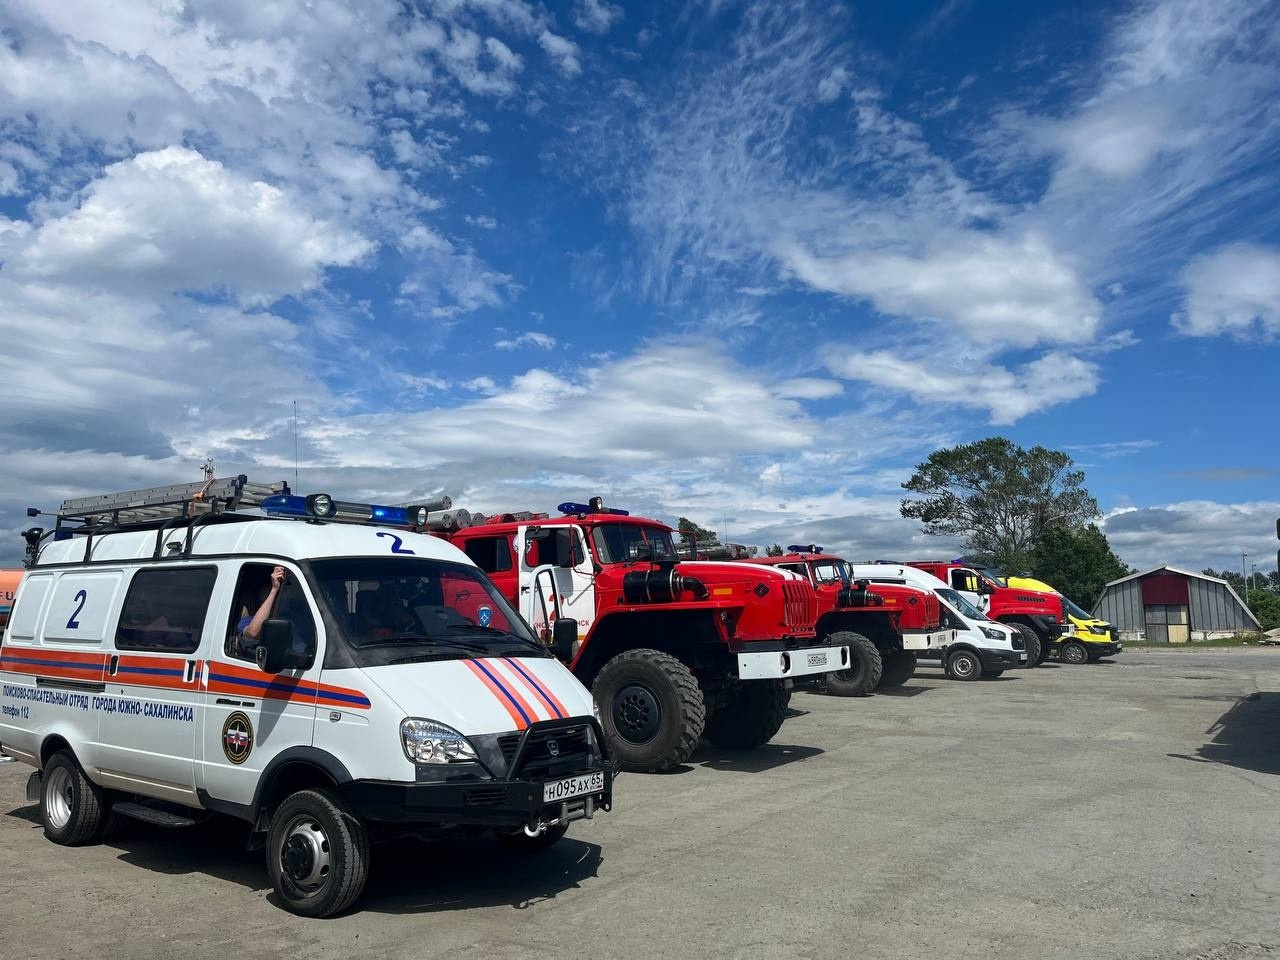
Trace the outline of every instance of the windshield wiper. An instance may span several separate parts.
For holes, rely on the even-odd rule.
[[[499,636],[519,644],[536,649],[540,652],[547,652],[546,648],[541,644],[501,629],[468,623],[456,623],[448,625],[448,629],[468,631],[482,631],[489,634]]]

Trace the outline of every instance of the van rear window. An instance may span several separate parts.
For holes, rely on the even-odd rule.
[[[139,570],[133,577],[122,610],[116,636],[116,649],[180,653],[193,653],[199,646],[217,573],[214,567]]]

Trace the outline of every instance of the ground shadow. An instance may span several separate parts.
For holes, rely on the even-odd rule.
[[[600,845],[574,839],[572,825],[568,836],[546,852],[534,855],[513,854],[500,845],[488,830],[426,843],[415,838],[376,841],[372,847],[370,876],[366,892],[354,909],[366,912],[423,913],[500,906],[522,909],[549,900],[597,875],[602,859]],[[119,860],[136,868],[172,876],[203,875],[233,883],[255,893],[271,890],[263,850],[248,851],[249,826],[235,819],[215,816],[193,827],[170,830],[124,817],[114,819],[101,846],[117,851]],[[35,804],[10,810],[8,816],[40,825],[38,808]],[[273,891],[266,900],[281,907]]]
[[[740,751],[721,749],[704,741],[690,758],[689,763],[712,769],[749,773],[761,773],[820,755],[824,752],[821,748],[770,743],[756,749]]]
[[[1197,750],[1197,756],[1173,754],[1168,756],[1195,761],[1228,765],[1247,770],[1273,775],[1280,775],[1280,750],[1276,749],[1277,738],[1280,734],[1280,692],[1253,693],[1236,701],[1205,733],[1213,737]]]
[[[877,689],[874,696],[881,696],[907,698],[917,696],[938,688],[930,685],[905,685],[900,687],[885,689]]]

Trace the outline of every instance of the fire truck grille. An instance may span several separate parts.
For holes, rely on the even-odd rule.
[[[940,625],[941,621],[939,601],[932,592],[926,592],[924,598],[925,624],[926,629],[935,629]]]
[[[783,583],[784,611],[784,621],[787,628],[795,632],[807,632],[813,629],[816,619],[816,598],[811,587],[806,583],[795,581],[788,581]]]

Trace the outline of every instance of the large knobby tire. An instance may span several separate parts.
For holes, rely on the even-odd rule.
[[[86,776],[70,752],[58,751],[46,763],[42,773],[40,810],[45,836],[55,843],[68,846],[82,845],[97,840],[105,827],[107,811],[103,791]]]
[[[1073,640],[1063,644],[1060,649],[1059,659],[1062,663],[1077,665],[1084,664],[1090,661],[1089,652],[1084,644]]]
[[[500,845],[513,854],[525,856],[534,855],[544,852],[563,839],[567,832],[568,824],[558,824],[545,828],[537,837],[529,837],[521,827],[515,830],[495,830],[495,835]]]
[[[267,844],[268,873],[277,894],[287,909],[296,914],[311,917],[329,917],[351,907],[363,891],[368,875],[370,856],[367,830],[363,821],[349,810],[339,797],[323,789],[299,791],[289,796],[277,809],[272,817]]]
[[[850,697],[869,696],[880,683],[883,671],[882,659],[875,645],[866,636],[846,630],[829,634],[828,640],[831,645],[849,647],[850,664],[847,669],[828,673],[826,677],[826,692],[835,696]]]
[[[945,671],[947,676],[953,680],[968,681],[977,680],[981,675],[982,670],[980,657],[969,649],[959,649],[948,654],[945,661]]]
[[[753,749],[763,745],[773,738],[781,727],[785,717],[789,694],[781,680],[737,681],[727,693],[726,701],[708,716],[703,736],[716,746],[725,749]]]
[[[1017,631],[1023,640],[1028,659],[1023,667],[1030,668],[1037,666],[1040,662],[1040,655],[1042,647],[1039,636],[1030,628],[1021,624],[1011,623],[1006,625]]]
[[[694,751],[703,733],[706,722],[706,709],[703,694],[688,667],[675,657],[657,650],[642,648],[623,652],[606,663],[594,680],[592,690],[602,714],[602,725],[614,756],[625,770],[640,772],[666,772],[682,764]]]
[[[916,655],[911,651],[899,650],[882,657],[882,675],[877,689],[890,689],[900,687],[915,674],[917,663]]]

